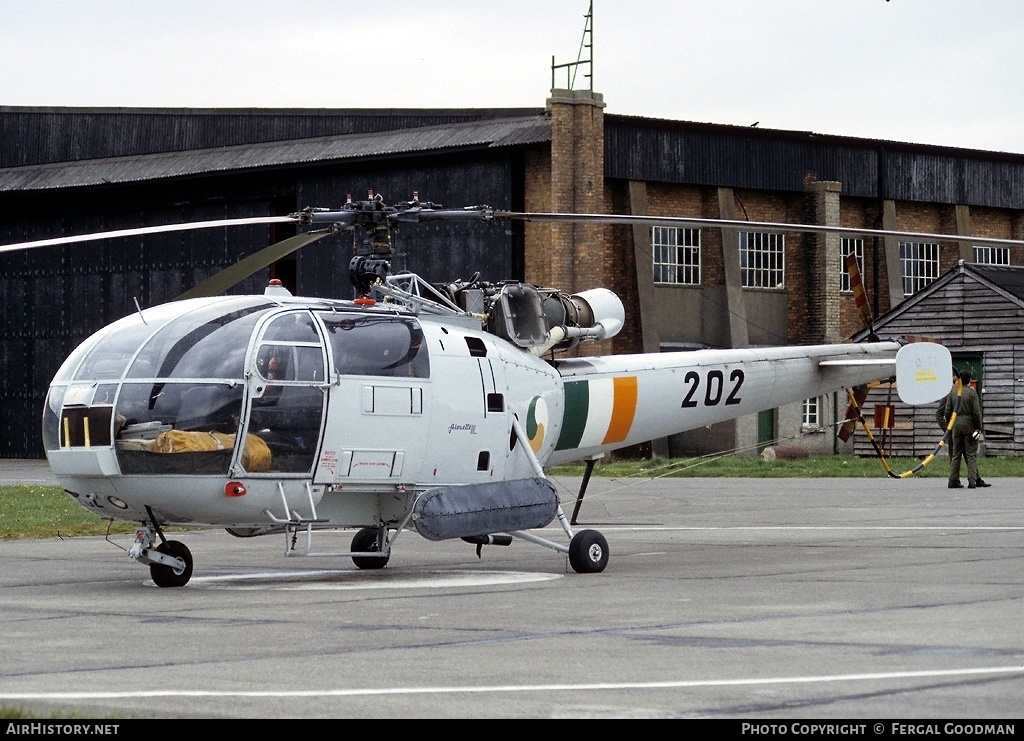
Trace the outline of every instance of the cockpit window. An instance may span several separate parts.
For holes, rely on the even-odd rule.
[[[270,322],[265,331],[263,337],[264,342],[272,341],[320,344],[320,338],[311,315],[304,312],[290,312],[274,319]]]
[[[423,343],[423,332],[417,321],[411,318],[390,316],[367,316],[325,313],[319,314],[326,326],[332,351],[335,371],[342,374],[399,377],[429,377],[429,358]]]
[[[127,316],[109,327],[93,343],[86,342],[65,362],[54,381],[77,380],[112,380],[121,378],[130,364],[129,378],[181,377],[206,378],[241,378],[249,336],[259,317],[253,315],[274,305],[261,298],[238,297],[189,311],[189,302],[172,302]]]
[[[185,315],[165,327],[149,340],[129,369],[127,378],[211,378],[242,379],[244,375],[244,362],[251,335],[262,312],[273,305],[261,300],[255,304],[249,298],[207,306]]]
[[[182,306],[177,304],[166,304],[127,316],[114,323],[101,335],[94,335],[95,342],[85,342],[65,362],[53,382],[75,379],[86,380],[109,380],[120,378],[142,344],[153,334],[182,314]],[[84,351],[84,363],[81,355]]]
[[[311,314],[304,311],[288,313],[274,318],[263,332],[256,356],[256,369],[261,378],[268,380],[322,383],[326,381],[324,353],[320,337]]]
[[[268,380],[323,383],[326,377],[324,371],[323,351],[320,346],[313,347],[284,345],[264,345],[258,349],[256,367],[261,378]]]
[[[166,383],[141,382],[124,384],[115,409],[115,445],[122,472],[126,474],[158,473],[223,474],[228,470],[242,410],[243,386],[226,384]]]

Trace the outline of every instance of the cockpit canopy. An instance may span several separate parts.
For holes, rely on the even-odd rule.
[[[413,317],[390,311],[355,310],[349,303],[322,301],[282,303],[265,297],[245,296],[175,302],[128,316],[90,338],[69,357],[54,379],[44,412],[44,441],[47,451],[88,447],[114,447],[122,473],[224,473],[237,446],[240,466],[248,472],[308,473],[316,457],[331,379],[342,375],[428,378],[429,362],[420,325]],[[173,452],[190,453],[186,456],[159,455]]]
[[[240,380],[244,377],[244,363],[250,336],[263,313],[275,307],[274,303],[259,297],[236,297],[212,303],[201,299],[166,304],[125,317],[89,339],[70,356],[55,376],[53,383],[76,381],[99,381],[119,379],[126,375],[131,378],[232,378]]]

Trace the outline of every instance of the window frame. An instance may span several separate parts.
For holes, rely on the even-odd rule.
[[[700,228],[691,228],[660,226],[651,226],[650,233],[653,276],[655,285],[679,285],[698,286],[702,284],[702,234]]]
[[[841,239],[840,250],[840,265],[839,269],[840,283],[839,289],[841,294],[852,294],[853,290],[849,273],[846,266],[846,261],[849,254],[856,254],[857,264],[863,281],[864,271],[864,257],[865,239],[858,237],[845,238]]]
[[[804,430],[819,430],[823,428],[822,417],[823,404],[821,395],[804,399],[802,403],[801,414],[801,428]]]
[[[899,244],[902,287],[904,296],[909,297],[924,289],[939,277],[940,255],[940,246],[938,242],[914,242],[901,240]]]
[[[973,245],[973,263],[981,265],[1006,266],[1010,266],[1010,250],[1008,246],[990,245]],[[999,257],[996,259],[992,259],[994,255]]]
[[[738,241],[740,268],[740,283],[743,288],[770,290],[785,290],[785,232],[750,232],[740,231],[738,235]]]

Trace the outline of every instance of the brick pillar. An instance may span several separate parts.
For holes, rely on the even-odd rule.
[[[958,236],[968,236],[972,234],[971,217],[970,207],[966,205],[961,205],[957,204],[955,208],[956,227]],[[974,263],[974,254],[972,242],[966,240],[959,242],[959,259],[969,263]]]
[[[647,225],[635,225],[631,228],[634,251],[634,267],[636,278],[639,311],[640,343],[643,353],[660,353],[660,339],[656,320],[657,306],[654,283],[651,238],[651,227]],[[631,215],[649,215],[647,183],[643,181],[628,181],[629,211]]]
[[[884,250],[889,292],[889,307],[880,307],[882,312],[899,305],[905,298],[903,291],[902,262],[900,255],[900,237],[886,235],[883,239]],[[884,200],[883,205],[883,213],[882,228],[886,231],[894,231],[898,229],[896,205],[894,200]]]
[[[547,103],[552,129],[551,154],[551,209],[558,213],[605,213],[603,96],[587,90],[565,90],[555,89]],[[611,287],[612,271],[615,261],[604,235],[605,226],[557,223],[552,225],[551,276],[552,285],[566,292],[574,292],[599,287]]]
[[[729,348],[744,348],[749,346],[749,335],[748,322],[742,285],[739,252],[738,230],[734,228],[721,228],[722,248],[722,261],[725,281],[726,313],[729,335]],[[734,221],[738,219],[735,207],[735,201],[733,188],[718,187],[719,217],[724,220]]]
[[[807,281],[807,331],[804,340],[814,343],[829,343],[841,341],[840,324],[840,287],[837,273],[840,267],[841,238],[838,234],[804,234]],[[811,224],[826,226],[840,226],[840,199],[841,183],[812,181],[804,185],[808,201],[806,210]]]

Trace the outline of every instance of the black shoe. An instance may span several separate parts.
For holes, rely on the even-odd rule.
[[[976,488],[976,483],[973,481],[969,481],[968,487],[969,489],[973,489]]]
[[[950,482],[949,481],[948,488],[952,489],[959,488],[963,488],[963,485],[958,481],[954,482]]]
[[[972,489],[974,485],[980,488],[986,488],[992,485],[979,478],[972,486]]]

